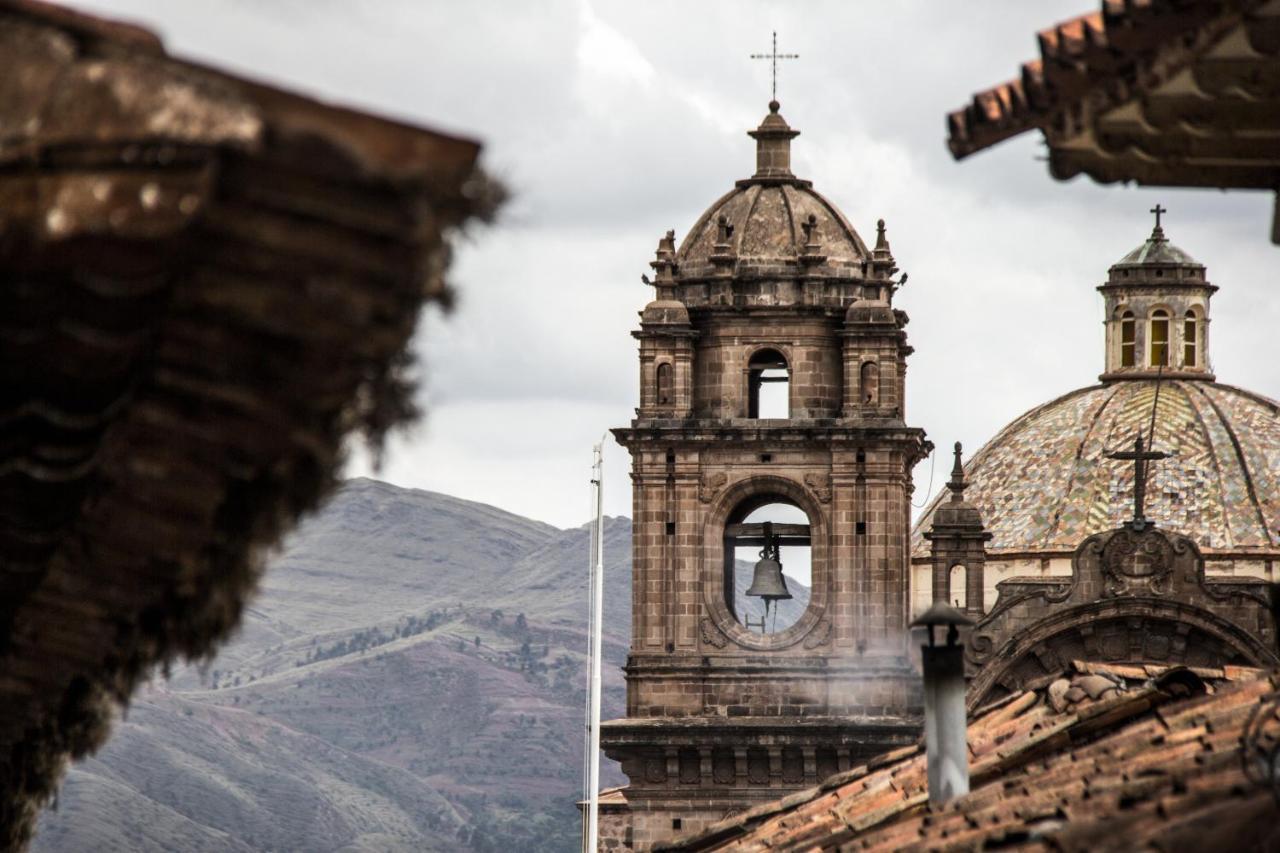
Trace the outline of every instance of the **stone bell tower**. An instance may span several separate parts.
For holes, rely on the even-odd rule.
[[[791,129],[773,102],[753,136],[757,145],[757,171],[709,207],[677,248],[673,231],[661,238],[652,266],[656,298],[643,309],[639,331],[641,397],[633,424],[614,433],[632,455],[634,520],[632,644],[627,664],[627,718],[604,724],[601,738],[607,754],[621,762],[630,784],[606,800],[602,815],[602,848],[644,849],[847,769],[884,750],[916,740],[921,723],[919,685],[907,659],[907,582],[912,468],[932,447],[905,419],[906,314],[892,307],[897,271],[882,221],[869,248],[836,207],[790,170]]]

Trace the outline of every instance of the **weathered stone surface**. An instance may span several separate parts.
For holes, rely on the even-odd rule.
[[[1254,578],[1206,578],[1203,555],[1190,538],[1136,523],[1087,538],[1074,554],[1072,577],[1015,579],[1002,582],[995,606],[970,632],[966,657],[970,707],[978,707],[1044,682],[1072,660],[1199,667],[1246,666],[1277,666],[1276,626],[1271,609],[1269,583]]]

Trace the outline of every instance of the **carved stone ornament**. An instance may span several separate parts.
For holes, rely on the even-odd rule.
[[[832,626],[830,620],[823,618],[816,625],[803,642],[803,647],[808,650],[812,650],[821,646],[829,645],[831,640]]]
[[[645,762],[645,780],[651,783],[661,783],[666,781],[667,775],[667,767],[665,757],[659,755],[646,757]]]
[[[707,618],[703,618],[700,622],[700,632],[703,642],[716,648],[724,648],[728,641],[726,636]]]
[[[1115,534],[1103,548],[1101,566],[1107,596],[1142,594],[1167,595],[1173,570],[1174,548],[1167,536],[1155,530],[1136,531],[1125,527]]]
[[[723,488],[727,481],[727,475],[722,472],[711,474],[703,474],[700,480],[699,487],[699,500],[703,503],[710,503],[718,492]]]
[[[804,477],[805,484],[812,490],[821,502],[826,503],[830,502],[832,498],[832,481],[830,475],[817,473],[807,473]]]

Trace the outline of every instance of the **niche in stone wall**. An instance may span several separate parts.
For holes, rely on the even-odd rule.
[[[949,604],[962,611],[966,606],[967,598],[967,568],[962,564],[956,564],[949,569]]]
[[[656,375],[656,402],[659,407],[670,407],[674,401],[673,394],[673,369],[671,363],[663,362],[657,366]]]
[[[859,397],[861,405],[873,407],[879,405],[879,367],[877,363],[871,361],[862,363],[859,374]]]

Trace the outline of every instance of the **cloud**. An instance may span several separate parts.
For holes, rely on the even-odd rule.
[[[801,54],[779,68],[779,95],[786,118],[803,132],[794,145],[796,167],[868,237],[883,216],[897,259],[912,277],[896,301],[912,317],[907,415],[943,449],[959,438],[971,452],[1022,411],[1095,380],[1102,367],[1101,300],[1095,290],[1109,265],[1146,237],[1155,200],[1172,209],[1165,225],[1173,241],[1205,263],[1221,290],[1213,301],[1212,354],[1219,379],[1280,397],[1270,346],[1280,307],[1275,248],[1267,242],[1270,196],[1098,186],[1082,179],[1061,185],[1048,176],[1037,134],[1025,135],[957,164],[944,149],[944,117],[977,91],[1015,76],[1020,63],[1036,55],[1035,31],[1096,6],[1094,0],[1056,0],[1050,3],[776,3],[748,0],[697,3],[560,0],[544,3],[300,2],[96,0],[78,6],[141,20],[163,31],[169,50],[345,103],[484,139],[486,166],[510,184],[516,196],[498,223],[459,249],[453,275],[462,299],[454,315],[425,317],[417,344],[423,358],[428,419],[411,437],[394,440],[384,476],[398,483],[454,493],[570,527],[585,519],[590,446],[606,428],[627,423],[636,400],[636,313],[653,295],[640,281],[662,231],[684,234],[703,210],[754,167],[752,142],[744,135],[765,115],[770,65],[747,57],[769,49],[769,32],[778,30],[780,50]],[[608,512],[630,513],[626,453],[610,446]],[[932,461],[916,471],[917,503],[923,503]],[[947,479],[945,457],[934,469],[933,492]]]

